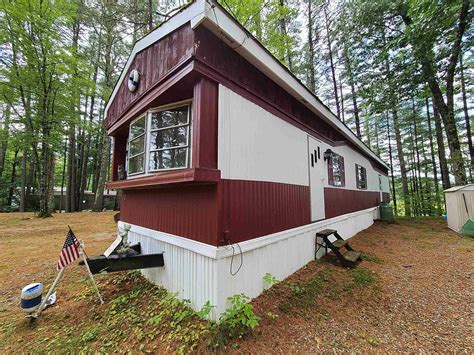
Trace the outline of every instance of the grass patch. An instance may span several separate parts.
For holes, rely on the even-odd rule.
[[[356,287],[365,287],[373,283],[374,282],[374,278],[373,273],[369,270],[362,268],[357,268],[352,271],[352,273],[353,281]]]
[[[328,268],[315,274],[308,282],[300,283],[292,283],[287,285],[290,289],[290,293],[283,302],[278,305],[278,309],[283,312],[286,313],[305,314],[307,309],[315,306],[317,296],[321,294],[327,285],[330,278],[331,269]]]
[[[377,256],[375,255],[364,253],[362,253],[361,256],[364,261],[367,261],[379,264],[382,264],[383,262],[383,260]]]

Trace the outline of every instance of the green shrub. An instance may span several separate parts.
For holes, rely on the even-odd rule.
[[[249,297],[244,294],[238,294],[228,298],[231,305],[226,311],[222,313],[219,319],[219,324],[215,326],[213,333],[210,338],[210,348],[222,348],[232,339],[240,338],[246,335],[258,325],[261,318],[255,315],[252,305],[248,303]]]
[[[273,286],[273,285],[278,283],[279,281],[276,277],[269,273],[266,273],[263,277],[263,281],[267,284],[269,288]]]

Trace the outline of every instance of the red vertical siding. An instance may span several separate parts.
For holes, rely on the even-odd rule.
[[[125,168],[126,153],[127,135],[116,135],[114,138],[113,150],[112,173],[112,180],[114,181],[118,180],[118,166],[122,164]]]
[[[110,104],[107,114],[107,128],[109,128],[136,102],[148,91],[154,86],[174,68],[191,56],[193,52],[194,33],[189,24],[183,26],[137,54],[132,63],[112,102]],[[134,92],[128,91],[128,76],[133,69],[138,69],[141,75],[138,89]]]
[[[380,204],[380,193],[378,192],[360,190],[360,191],[336,188],[324,188],[325,217],[330,218],[349,213],[377,206]]]
[[[176,185],[170,188],[131,190],[123,190],[121,201],[121,220],[130,223],[155,230],[161,231],[195,240],[212,245],[217,245],[218,237],[218,218],[217,185]]]
[[[222,180],[223,188],[223,226],[228,232],[229,239],[233,242],[238,242],[281,231],[310,223],[311,216],[310,212],[309,187],[305,186],[270,182],[239,180]]]
[[[193,114],[193,132],[192,143],[193,147],[192,152],[192,162],[194,167],[217,168],[217,138],[218,102],[218,84],[204,77],[200,77],[197,81],[194,87]]]

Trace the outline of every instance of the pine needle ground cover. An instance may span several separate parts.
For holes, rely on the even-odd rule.
[[[24,318],[18,306],[20,289],[30,282],[39,281],[48,284],[55,276],[54,265],[69,223],[78,237],[85,240],[87,253],[100,254],[110,244],[115,228],[111,213],[80,213],[56,215],[46,220],[34,218],[32,214],[0,214],[0,353],[31,352],[35,353],[54,352],[148,352],[161,353],[217,351],[263,353],[276,352],[295,353],[341,351],[376,352],[413,352],[423,350],[429,352],[474,352],[474,324],[471,315],[473,304],[474,239],[460,237],[446,227],[444,221],[432,219],[397,219],[395,223],[378,223],[351,239],[352,247],[363,252],[363,260],[356,270],[343,269],[330,257],[309,264],[285,280],[278,280],[270,274],[263,277],[271,287],[252,302],[253,310],[260,319],[258,325],[248,334],[226,342],[217,337],[214,326],[164,290],[147,282],[136,273],[119,273],[98,277],[99,287],[107,303],[99,305],[83,269],[75,264],[66,272],[58,287],[58,300],[55,306],[46,310],[43,317],[33,326]]]

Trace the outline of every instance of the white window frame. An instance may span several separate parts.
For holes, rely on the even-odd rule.
[[[189,167],[190,161],[191,139],[191,106],[189,101],[186,103],[174,103],[170,105],[163,106],[152,109],[148,111],[148,116],[147,135],[149,139],[149,142],[151,142],[151,136],[152,132],[151,128],[152,118],[152,114],[186,106],[188,108],[187,119],[187,123],[155,129],[152,131],[155,132],[162,131],[175,128],[184,127],[188,126],[187,139],[187,145],[181,146],[170,147],[151,150],[148,143],[147,148],[146,160],[147,166],[147,172],[154,173],[163,171],[184,169]],[[186,158],[186,162],[184,167],[179,167],[163,169],[150,169],[149,164],[151,153],[159,151],[183,149],[184,147],[187,151]]]
[[[129,128],[129,135],[127,139],[127,153],[126,166],[127,178],[133,178],[151,175],[162,172],[169,171],[186,169],[190,167],[192,163],[192,122],[192,100],[184,100],[175,103],[164,105],[149,109],[131,122]],[[186,106],[188,109],[187,123],[152,130],[153,132],[175,128],[188,126],[187,139],[187,144],[188,145],[156,149],[150,149],[149,144],[151,141],[151,124],[152,120],[151,118],[153,113],[165,111]],[[145,117],[145,140],[144,153],[140,153],[145,155],[144,164],[144,168],[142,172],[129,173],[129,159],[139,155],[138,153],[132,157],[129,157],[131,125],[143,117]],[[163,150],[170,150],[181,149],[179,148],[187,150],[185,166],[172,168],[160,169],[150,169],[149,164],[152,152]]]
[[[140,115],[130,123],[129,128],[129,135],[127,139],[127,153],[126,166],[125,168],[127,173],[127,177],[130,176],[134,176],[144,174],[146,170],[147,150],[147,113]],[[131,129],[133,124],[143,118],[145,121],[145,126],[144,124],[145,131],[144,133],[132,139],[135,140],[144,136],[144,148],[142,152],[134,155],[130,157]],[[143,170],[133,173],[129,173],[129,160],[137,156],[142,155],[140,154],[144,154]]]

